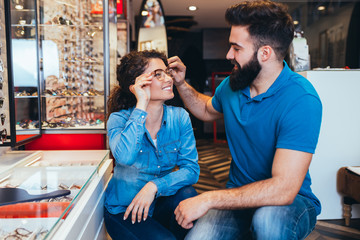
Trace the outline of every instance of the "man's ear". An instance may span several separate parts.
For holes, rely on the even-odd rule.
[[[266,45],[261,47],[260,47],[258,51],[258,54],[261,61],[264,62],[268,61],[272,56],[273,55],[276,53],[274,51],[270,46]]]

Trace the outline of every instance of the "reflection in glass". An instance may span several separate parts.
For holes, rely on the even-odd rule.
[[[166,54],[167,54],[167,37],[164,18],[164,12],[161,4],[159,0],[144,0],[142,5],[141,12],[142,20],[141,25],[139,29],[138,46],[139,51],[155,49]]]
[[[37,135],[40,134],[39,124],[38,123],[40,119],[39,109],[38,86],[38,74],[37,43],[34,32],[36,28],[35,24],[29,25],[35,18],[35,0],[30,1],[16,0],[11,2],[10,6],[11,10],[11,19],[12,53],[12,69],[14,92],[15,119],[16,127],[16,142],[22,141]]]

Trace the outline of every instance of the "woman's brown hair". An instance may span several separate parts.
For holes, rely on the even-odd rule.
[[[117,67],[117,80],[119,85],[115,86],[111,92],[107,102],[108,111],[107,116],[107,120],[111,113],[119,111],[123,109],[127,109],[135,106],[137,101],[135,95],[128,88],[135,83],[135,79],[140,75],[143,74],[151,59],[157,58],[162,60],[166,66],[168,66],[167,59],[166,55],[158,51],[154,50],[139,51],[133,51],[123,56],[120,63]]]

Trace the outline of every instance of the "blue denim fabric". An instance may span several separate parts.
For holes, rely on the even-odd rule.
[[[200,168],[197,162],[198,156],[196,148],[196,144],[189,115],[183,108],[168,106],[164,105],[164,110],[162,124],[157,134],[157,148],[154,144],[149,133],[145,127],[147,112],[134,108],[123,110],[111,114],[107,123],[109,142],[110,148],[116,161],[113,178],[111,180],[106,191],[105,200],[105,206],[110,213],[115,214],[124,212],[135,196],[140,191],[144,185],[150,181],[156,184],[158,189],[156,197],[174,195],[180,188],[196,183],[199,177]],[[154,204],[150,207],[149,216],[152,216]],[[178,171],[172,171],[176,165],[180,168]]]
[[[287,206],[266,206],[255,209],[235,210],[211,210],[203,217],[198,220],[195,225],[186,237],[185,240],[197,240],[201,239],[212,240],[256,239],[263,240],[288,240],[303,239],[312,232],[315,226],[317,214],[315,208],[310,200],[298,194],[293,203]]]
[[[162,240],[170,239],[174,240],[177,239],[179,240],[184,238],[188,231],[187,229],[183,229],[176,221],[174,211],[179,203],[183,200],[198,195],[192,186],[188,186],[180,189],[176,194],[171,196],[158,198],[155,205],[153,217],[149,217],[146,221],[131,223],[131,217],[125,220],[123,218],[124,213],[120,213],[115,215],[110,213],[105,209],[104,218],[106,228],[113,240],[121,239],[132,240],[144,240],[148,239],[155,240],[157,239]]]

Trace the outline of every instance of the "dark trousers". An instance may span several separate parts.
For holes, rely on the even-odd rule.
[[[154,212],[152,217],[148,217],[146,221],[136,222],[132,225],[131,218],[131,212],[127,219],[123,220],[124,213],[121,213],[114,215],[108,212],[105,207],[104,214],[104,218],[106,229],[113,240],[118,240],[122,239],[131,240],[144,240],[148,239],[155,240],[180,239],[184,239],[188,231],[177,224],[175,218],[174,211],[180,202],[183,200],[198,195],[192,186],[186,186],[177,191],[176,195],[158,198],[155,204]]]

